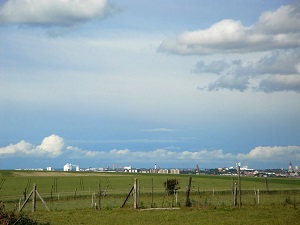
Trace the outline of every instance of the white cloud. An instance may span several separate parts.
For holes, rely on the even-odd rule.
[[[176,165],[190,163],[214,164],[217,165],[233,165],[237,162],[246,162],[251,165],[256,165],[264,163],[282,163],[289,162],[291,160],[296,161],[300,161],[300,146],[272,146],[264,147],[260,146],[253,149],[246,154],[240,153],[236,154],[230,153],[225,153],[223,149],[209,150],[205,149],[192,151],[186,150],[181,151],[175,148],[162,148],[150,151],[131,151],[127,149],[122,150],[100,151],[77,150],[78,157],[95,158],[95,157],[103,160],[134,164],[141,164],[152,162],[158,162],[162,165],[164,163],[170,165],[170,163]]]
[[[263,161],[275,161],[273,162],[289,161],[293,160],[294,161],[299,161],[300,159],[300,146],[269,146],[265,147],[262,146],[252,149],[249,153],[245,154],[239,154],[238,153],[237,158],[241,160]]]
[[[34,146],[33,144],[26,142],[23,140],[16,144],[10,144],[9,146],[0,148],[0,155],[3,157],[15,157],[13,156],[24,157],[28,156],[35,157],[48,157],[53,158],[57,157],[63,153],[64,140],[60,137],[56,135],[53,134],[49,136],[44,138],[40,146]]]
[[[131,152],[127,149],[122,150],[118,150],[114,149],[115,150],[111,150],[110,153],[118,155],[126,155],[130,153]]]
[[[200,163],[204,165],[209,165],[224,166],[235,165],[236,162],[246,163],[250,165],[264,165],[261,163],[279,163],[283,164],[290,161],[300,161],[300,146],[260,146],[253,149],[246,153],[239,153],[235,154],[231,153],[226,153],[223,149],[206,150],[208,149],[192,150],[180,150],[180,148],[174,147],[160,148],[149,151],[139,150],[141,151],[132,151],[128,149],[113,149],[109,151],[97,150],[85,150],[77,147],[71,146],[64,147],[64,139],[54,134],[44,138],[40,146],[34,146],[34,145],[24,141],[20,141],[19,143],[0,148],[0,156],[8,158],[11,157],[43,157],[55,158],[59,156],[61,157],[85,160],[86,159],[92,159],[101,161],[105,163],[108,162],[127,163],[132,164],[148,164],[152,162],[156,162],[167,165],[189,165],[192,163]]]
[[[282,6],[275,11],[273,12],[271,11],[263,13],[260,17],[255,29],[265,33],[271,33],[275,34],[282,33],[297,33],[299,32],[300,22],[300,6],[299,1],[293,1],[292,5],[288,5]]]
[[[32,154],[34,153],[34,149],[32,145],[33,144],[28,143],[23,140],[16,144],[10,144],[9,146],[0,148],[0,155],[4,156],[13,155],[21,155],[26,154],[24,155]]]
[[[176,38],[164,40],[159,49],[161,51],[175,54],[186,55],[200,55],[220,53],[243,53],[261,51],[266,51],[276,49],[284,49],[300,47],[300,12],[299,14],[300,8],[297,3],[281,7],[273,12],[264,12],[256,24],[248,27],[243,25],[241,21],[227,19],[216,23],[206,29],[185,32],[176,36]]]
[[[0,23],[9,24],[7,23],[16,24],[23,24],[46,25],[56,25],[71,26],[78,23],[85,22],[91,19],[99,18],[103,18],[109,13],[109,9],[107,0],[38,0],[11,0],[5,2],[0,9]]]
[[[226,154],[221,150],[215,150],[207,151],[209,150],[190,151],[186,150],[184,151],[180,151],[176,148],[172,147],[156,149],[151,151],[131,151],[128,149],[121,149],[119,150],[115,149],[108,151],[92,151],[80,149],[76,147],[68,146],[67,149],[73,152],[68,153],[74,158],[84,157],[89,158],[99,157],[99,159],[104,159],[108,160],[112,159],[117,161],[122,160],[126,162],[130,162],[134,163],[143,162],[151,160],[170,161],[168,160],[177,161],[182,161],[197,160],[201,161],[225,159],[232,159],[234,155],[230,154]]]
[[[54,158],[62,154],[62,150],[64,146],[64,139],[56,135],[53,134],[48,137],[45,137],[42,142],[41,145],[37,146],[36,150],[41,150],[41,154],[49,157]]]
[[[262,13],[257,22],[251,26],[244,26],[241,21],[227,19],[216,23],[206,29],[197,30],[185,32],[178,35],[174,38],[164,40],[161,44],[159,50],[167,53],[183,55],[203,55],[214,54],[214,61],[207,62],[204,57],[196,64],[192,72],[199,74],[212,73],[220,76],[207,85],[197,88],[201,90],[217,91],[221,89],[225,89],[242,91],[249,90],[268,92],[283,91],[290,91],[299,92],[300,63],[300,3],[294,0],[291,4],[283,6],[274,11],[270,11]],[[242,56],[248,55],[248,61],[241,60]],[[224,60],[224,57],[229,58],[235,58],[235,60]],[[218,54],[223,58],[217,60]],[[253,57],[254,52],[257,55]]]

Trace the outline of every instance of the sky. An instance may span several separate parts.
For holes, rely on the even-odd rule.
[[[251,168],[287,168],[289,163],[300,166],[300,2],[284,0],[229,0],[225,1],[213,0],[126,0],[122,1],[112,0],[0,0],[0,169],[31,168],[45,167],[62,168],[68,162],[83,168],[131,166],[137,168],[153,168],[156,162],[158,168],[195,168],[197,164],[202,168],[211,168],[235,166],[238,162]]]

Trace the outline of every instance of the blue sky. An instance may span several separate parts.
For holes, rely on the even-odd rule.
[[[117,165],[140,167],[153,167],[155,162],[160,167],[184,168],[189,167],[213,168],[220,166],[234,166],[237,162],[256,168],[286,168],[291,160],[294,165],[300,165],[300,5],[298,1],[248,0],[155,1],[55,0],[51,1],[29,0],[0,1],[0,169],[48,167],[61,168],[68,162],[85,167],[110,167]]]

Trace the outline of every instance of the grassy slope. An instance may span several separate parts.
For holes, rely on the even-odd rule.
[[[62,211],[58,211],[49,213],[38,212],[33,216],[41,222],[49,222],[52,224],[79,224],[118,225],[136,224],[155,225],[165,224],[176,225],[180,225],[184,224],[195,225],[203,224],[207,225],[214,224],[246,224],[265,225],[269,224],[274,225],[290,224],[291,225],[299,223],[299,210],[289,206],[279,206],[274,208],[270,207],[247,207],[241,209],[231,208],[212,209],[208,208],[185,208],[178,210],[163,210],[141,211],[130,209],[123,209],[103,210],[99,211],[91,210]]]
[[[181,189],[184,193],[189,175],[126,174],[94,173],[71,173],[57,172],[53,173],[28,171],[24,172],[6,171],[0,171],[0,179],[6,179],[0,191],[0,200],[5,196],[20,195],[30,180],[30,188],[33,183],[37,183],[39,192],[43,196],[50,191],[55,179],[57,179],[58,191],[62,193],[67,191],[74,192],[75,187],[81,192],[80,182],[83,181],[85,190],[91,189],[90,192],[97,191],[98,181],[100,178],[101,182],[102,192],[109,184],[108,192],[111,194],[118,193],[122,193],[122,197],[114,199],[113,194],[111,198],[107,198],[108,207],[98,211],[90,209],[91,201],[90,197],[81,199],[71,199],[48,202],[51,212],[46,212],[43,206],[39,202],[37,212],[31,214],[30,209],[31,205],[29,204],[24,211],[30,214],[43,223],[48,221],[52,224],[120,224],[124,225],[129,224],[145,224],[149,225],[154,224],[225,224],[298,224],[300,196],[298,192],[281,195],[273,194],[262,195],[260,200],[261,205],[257,206],[252,203],[255,199],[254,195],[248,196],[243,195],[243,205],[242,209],[237,209],[232,206],[232,197],[222,194],[216,194],[212,197],[211,189],[220,190],[230,190],[232,183],[232,177],[212,176],[193,176],[192,190],[196,193],[199,185],[200,191],[206,190],[209,193],[203,193],[192,196],[195,201],[192,208],[183,208],[179,210],[167,210],[141,211],[130,209],[130,204],[124,209],[118,208],[124,200],[123,194],[129,191],[133,183],[133,179],[136,178],[140,179],[142,193],[150,193],[151,189],[152,177],[154,182],[154,191],[163,191],[162,182],[169,178],[179,178],[181,183]],[[290,189],[299,189],[300,183],[300,179],[283,179],[269,178],[269,186],[270,190]],[[265,190],[265,178],[250,178],[242,177],[242,188],[251,190],[255,189]],[[155,199],[157,207],[161,207],[162,197],[158,195]],[[142,196],[141,200],[147,202],[151,202],[150,196]],[[118,206],[115,208],[109,206],[114,204]],[[181,200],[184,202],[184,195]],[[106,200],[103,199],[103,206]],[[166,198],[166,202],[171,200]]]

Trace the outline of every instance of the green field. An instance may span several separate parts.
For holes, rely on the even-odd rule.
[[[299,216],[300,198],[300,179],[282,178],[268,178],[268,192],[265,178],[241,177],[242,195],[242,209],[233,206],[232,181],[237,182],[237,177],[219,176],[179,175],[147,174],[111,173],[60,172],[14,171],[0,171],[0,200],[5,204],[6,210],[18,209],[19,205],[23,202],[25,189],[27,197],[35,183],[37,186],[37,190],[44,199],[51,211],[47,212],[40,200],[37,201],[37,209],[35,213],[31,213],[31,200],[25,207],[23,211],[40,221],[48,221],[52,224],[130,224],[134,222],[140,224],[233,224],[235,220],[237,224],[286,224],[288,220],[290,224],[295,224]],[[133,201],[131,196],[124,208],[120,209],[136,178],[140,181],[140,187],[139,210],[132,209]],[[173,178],[179,179],[179,189],[177,195],[167,195],[164,187],[163,182]],[[185,207],[186,190],[190,176],[192,176],[191,198],[192,207]],[[98,201],[97,196],[99,181],[101,189],[101,210],[97,210],[92,206]],[[180,208],[172,210],[158,210],[158,208],[174,208]],[[157,210],[148,210],[151,206]]]

